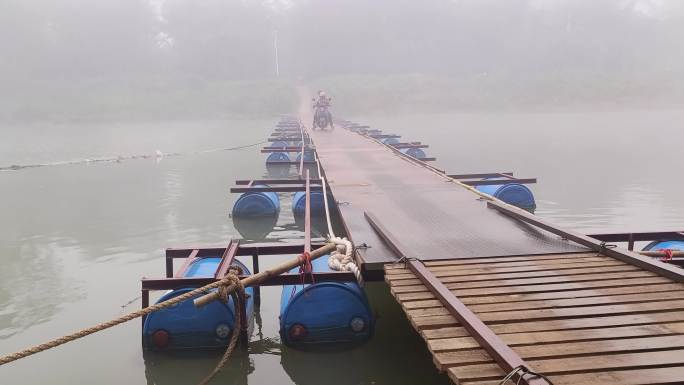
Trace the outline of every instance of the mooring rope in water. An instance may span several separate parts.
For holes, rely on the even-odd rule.
[[[205,294],[209,291],[217,288],[221,286],[229,285],[227,290],[231,291],[235,289],[232,278],[227,276],[223,279],[196,289],[163,302],[148,307],[96,325],[56,339],[1,357],[0,358],[0,366],[50,349],[84,337],[89,335],[155,312],[175,305],[200,294]]]
[[[231,280],[235,288],[232,292],[228,292],[227,286],[223,286],[219,288],[220,300],[227,304],[229,295],[232,297],[235,310],[235,319],[233,331],[228,346],[221,359],[214,369],[197,385],[206,385],[227,365],[237,345],[243,325],[242,324],[243,311],[246,299],[245,289],[242,283],[237,276],[239,272],[235,270],[231,270],[231,272],[225,277]]]
[[[0,171],[16,171],[24,169],[54,166],[59,166],[83,164],[108,163],[117,163],[128,160],[151,159],[161,159],[165,157],[176,157],[185,155],[204,154],[222,151],[230,151],[244,149],[267,143],[269,141],[261,141],[261,142],[232,147],[222,148],[217,148],[187,152],[176,152],[164,153],[158,150],[153,154],[141,154],[135,155],[100,158],[89,158],[66,161],[59,161],[47,163],[43,163],[19,165],[0,166]]]
[[[23,350],[0,357],[0,366],[76,340],[92,334],[152,313],[170,307],[199,295],[206,294],[194,300],[196,306],[202,306],[220,298],[221,294],[209,291],[225,286],[224,293],[231,293],[237,289],[238,285],[230,275],[219,280],[175,297],[114,319],[52,340]],[[260,283],[264,280],[281,274],[301,264],[301,259],[298,257],[282,263],[270,269],[264,270],[257,274],[251,275],[243,279],[239,284],[246,287]],[[333,251],[337,245],[329,243],[311,252],[311,258],[314,259]]]

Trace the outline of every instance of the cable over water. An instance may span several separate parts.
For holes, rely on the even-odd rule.
[[[124,156],[108,157],[88,158],[64,161],[60,161],[44,163],[18,165],[0,166],[0,171],[16,171],[30,168],[34,168],[58,166],[84,164],[88,164],[121,162],[130,160],[149,159],[154,159],[158,160],[169,157],[174,157],[212,153],[215,152],[240,150],[253,147],[267,143],[269,141],[261,141],[261,142],[233,147],[219,148],[185,152],[171,152],[167,153],[157,150],[152,154],[140,154]]]

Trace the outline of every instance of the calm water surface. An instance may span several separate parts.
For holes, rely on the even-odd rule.
[[[53,165],[0,172],[0,355],[118,316],[139,307],[139,278],[164,276],[163,248],[176,245],[223,245],[240,235],[227,215],[233,201],[227,190],[234,180],[265,176],[264,157],[256,147],[230,151],[221,149],[260,142],[271,133],[275,119],[178,123],[19,125],[0,125],[4,140],[0,144],[0,167],[78,161],[68,165]],[[453,173],[513,171],[520,177],[539,177],[539,184],[533,187],[538,201],[538,215],[583,232],[634,231],[684,229],[684,180],[681,175],[682,112],[667,111],[611,113],[501,114],[462,114],[357,118],[381,129],[430,144],[429,155],[438,157],[437,165]],[[215,383],[244,384],[448,384],[448,378],[437,374],[420,337],[415,334],[383,284],[372,284],[367,291],[378,318],[375,339],[360,347],[340,352],[298,352],[279,344],[277,315],[280,295],[279,288],[262,288],[261,320],[249,346],[250,355],[239,353]],[[140,344],[140,322],[133,322],[0,368],[0,384],[194,384],[214,367],[219,353],[184,356],[144,356]],[[268,238],[273,240],[302,237],[284,196],[280,219]],[[124,160],[131,156],[153,155],[158,151],[180,155]],[[87,162],[83,160],[119,158],[120,162]],[[287,257],[273,257],[273,264]]]

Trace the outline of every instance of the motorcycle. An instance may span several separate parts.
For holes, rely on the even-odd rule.
[[[332,128],[334,128],[332,124],[332,116],[329,110],[327,105],[322,105],[317,103],[315,99],[311,99],[314,103],[314,110],[315,108],[314,114],[313,129],[319,128],[325,130],[329,126]]]

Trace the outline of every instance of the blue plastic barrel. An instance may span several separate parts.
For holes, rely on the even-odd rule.
[[[329,343],[355,343],[365,341],[371,337],[374,329],[374,318],[364,291],[354,282],[322,282],[309,285],[287,285],[283,287],[281,297],[280,320],[280,331],[281,339],[287,346],[302,346]],[[313,272],[322,272],[331,271],[327,263],[328,255],[312,261]],[[299,269],[293,269],[290,273],[297,273]]]
[[[233,206],[232,213],[232,217],[248,217],[271,216],[277,216],[280,209],[280,204],[278,195],[274,192],[245,192],[236,201]],[[253,186],[256,187],[267,187],[263,185]]]
[[[272,143],[271,147],[283,148],[288,147],[288,143],[284,141],[277,141]]]
[[[426,156],[426,154],[422,149],[418,148],[405,148],[407,149],[403,149],[400,151],[407,155],[418,159],[427,157]]]
[[[270,153],[266,160],[266,164],[273,163],[285,163],[290,162],[290,158],[288,154],[283,152],[272,152],[274,153]]]
[[[304,153],[304,161],[307,162],[311,162],[315,160],[314,157],[313,151],[309,150],[305,150]],[[302,154],[300,151],[297,155],[296,160],[296,162],[300,162],[302,155]]]
[[[664,240],[660,241],[653,241],[643,248],[644,251],[657,251],[662,249],[679,250],[684,251],[684,241],[678,240]]]
[[[536,204],[534,196],[530,189],[521,184],[515,183],[506,183],[508,184],[496,185],[488,185],[476,186],[476,189],[482,192],[493,196],[507,203],[518,207],[533,213],[536,208]]]
[[[325,206],[324,197],[322,191],[310,191],[310,197],[311,201],[310,206],[312,216],[317,215],[324,214]],[[305,204],[306,206],[305,192],[300,191],[295,193],[292,200],[292,210],[295,217],[305,215]]]
[[[386,138],[382,140],[382,143],[389,145],[395,144],[400,142],[399,141],[397,138],[396,138]]]
[[[172,307],[152,313],[145,319],[143,330],[143,346],[147,349],[158,350],[207,347],[221,347],[226,346],[235,325],[235,306],[231,298],[227,304],[220,301],[215,301],[201,308],[194,307],[193,300],[189,299]],[[182,277],[213,277],[221,260],[218,255],[196,259],[186,270]],[[244,289],[248,295],[246,306],[248,325],[250,325],[253,313],[253,288]],[[175,289],[161,297],[157,303],[179,296],[194,289],[194,287]],[[238,261],[234,259],[233,264],[239,266],[245,274],[250,274],[248,269]]]

